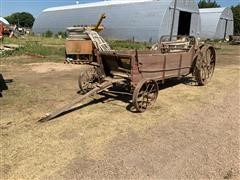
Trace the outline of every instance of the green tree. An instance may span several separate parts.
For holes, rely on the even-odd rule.
[[[233,13],[234,21],[234,34],[239,35],[240,35],[240,4],[239,4],[235,6],[232,6],[231,8]]]
[[[6,21],[7,19],[10,24],[15,24],[21,27],[26,27],[31,28],[33,25],[35,19],[34,18],[32,15],[32,14],[25,12],[16,12],[18,13],[13,13],[12,15],[5,17]]]
[[[218,4],[217,3],[215,0],[213,1],[209,0],[205,1],[207,0],[200,0],[198,4],[199,8],[217,8],[221,6]]]
[[[52,37],[53,36],[53,32],[49,30],[48,30],[44,33],[44,37]]]

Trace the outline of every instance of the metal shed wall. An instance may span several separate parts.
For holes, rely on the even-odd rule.
[[[230,8],[203,8],[205,9],[200,9],[201,25],[201,38],[206,39],[223,39],[225,35],[225,28],[226,30],[226,39],[229,35],[233,35],[234,27],[233,14]]]
[[[0,17],[0,22],[1,22],[6,25],[9,25],[9,22],[5,19],[2,17]]]
[[[65,31],[67,27],[75,25],[87,25],[96,23],[102,13],[106,13],[107,17],[103,22],[105,29],[102,34],[105,38],[118,39],[131,39],[133,38],[138,41],[157,41],[163,35],[169,35],[171,26],[174,1],[172,0],[125,0],[123,1],[114,0],[110,1],[105,1],[101,2],[59,7],[51,8],[44,10],[35,21],[33,28],[34,33],[43,33],[49,30],[54,32]],[[192,13],[190,32],[190,35],[198,36],[200,31],[199,20],[199,10],[195,0],[178,0],[174,29],[174,33],[176,36],[178,28],[179,12],[184,11]]]

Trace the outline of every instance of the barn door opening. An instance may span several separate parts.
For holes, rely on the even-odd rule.
[[[225,19],[225,24],[224,37],[224,41],[226,39],[228,26],[228,19]]]
[[[191,16],[192,14],[188,12],[182,11],[180,11],[179,19],[178,28],[178,35],[190,35],[191,20]]]

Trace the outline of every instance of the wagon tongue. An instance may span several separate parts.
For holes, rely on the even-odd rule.
[[[37,121],[39,122],[43,122],[48,121],[55,118],[65,114],[69,111],[77,104],[81,102],[88,97],[94,95],[94,94],[102,92],[104,90],[113,86],[113,83],[115,83],[115,81],[107,80],[100,84],[95,88],[90,91],[82,96],[75,98],[74,99],[72,102],[66,105],[61,108],[58,109],[51,113],[48,113]]]
[[[53,118],[51,114],[47,113],[46,115],[42,117],[37,121],[42,122],[43,122],[51,120]]]

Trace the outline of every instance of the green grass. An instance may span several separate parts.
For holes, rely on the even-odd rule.
[[[236,51],[235,47],[236,47],[238,46],[231,45],[224,43],[226,44],[222,44],[221,47],[219,44],[214,46],[214,47],[218,47],[220,48],[216,48],[217,54],[220,55],[238,55],[240,54]]]
[[[65,53],[65,39],[60,39],[53,37],[47,38],[49,37],[28,36],[24,38],[10,38],[6,37],[4,40],[4,44],[16,44],[20,46],[20,48],[19,48],[14,51],[8,51],[1,54],[1,57],[19,56],[22,55],[33,55],[53,59],[64,59]],[[135,42],[125,41],[109,40],[108,42],[110,45],[112,49],[121,50],[135,49],[142,50],[146,49],[149,45],[150,44]]]
[[[10,43],[16,44],[20,44],[18,45],[24,44],[30,42],[37,43],[52,45],[64,45],[65,41],[65,39],[60,39],[52,37],[50,38],[38,36],[27,36],[23,38],[19,37],[21,38],[7,38],[9,37],[4,38],[4,43],[7,44],[12,44]]]
[[[16,44],[20,46],[19,48],[14,51],[9,51],[3,52],[2,57],[16,56],[23,55],[32,55],[48,57],[59,57],[63,58],[65,54],[65,49],[63,45],[64,45],[65,40],[61,39],[54,38],[34,37],[28,37],[23,39],[7,38],[4,39],[4,44]],[[45,46],[47,45],[55,45],[53,46]]]
[[[13,51],[9,51],[3,52],[2,57],[16,56],[23,55],[30,55],[44,57],[60,57],[64,58],[65,52],[65,51],[64,47],[46,47],[40,44],[30,43],[28,43]]]
[[[47,58],[49,58],[49,60],[53,59],[64,59],[65,53],[65,39],[59,39],[55,37],[48,37],[32,36],[28,36],[24,38],[5,38],[4,40],[4,44],[16,44],[20,46],[20,48],[14,51],[5,52],[0,56],[3,57],[15,56],[24,55],[32,55],[43,56]],[[133,42],[129,41],[111,40],[107,40],[112,49],[119,50],[131,50],[136,49],[141,50],[145,50],[152,46],[148,43]],[[228,44],[223,42],[222,43],[214,42],[209,43],[213,45],[216,47],[218,53],[221,54],[231,54],[231,49]]]
[[[47,47],[43,45],[38,43],[28,42],[27,42],[23,48],[21,48],[22,53],[30,53],[37,54],[45,56],[49,56],[54,55],[64,56],[65,52],[65,48],[63,47]]]
[[[135,49],[142,50],[147,49],[145,48],[149,47],[149,44],[145,43],[136,42],[124,41],[112,40],[108,40],[108,42],[112,49],[121,50]]]

